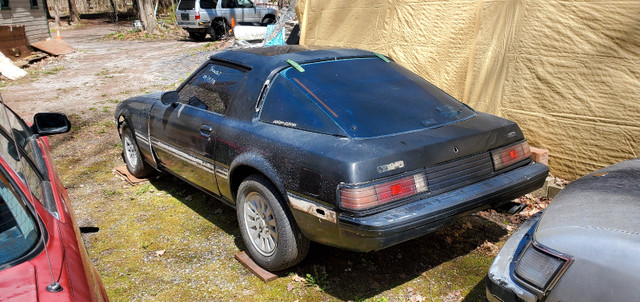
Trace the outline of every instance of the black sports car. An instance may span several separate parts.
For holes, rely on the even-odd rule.
[[[250,256],[260,265],[269,270],[280,270],[296,264],[305,257],[311,241],[362,252],[377,250],[423,235],[449,223],[456,217],[502,203],[540,187],[549,172],[546,166],[532,162],[528,145],[517,124],[501,118],[474,111],[423,79],[382,55],[362,50],[314,48],[299,46],[281,46],[220,52],[215,54],[176,90],[129,98],[116,107],[115,115],[128,169],[134,176],[143,177],[156,169],[171,173],[236,208],[239,225]]]

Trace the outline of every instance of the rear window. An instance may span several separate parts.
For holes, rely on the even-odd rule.
[[[438,127],[475,116],[475,112],[470,108],[410,71],[393,62],[388,63],[378,58],[362,58],[304,64],[304,73],[291,68],[284,70],[281,74],[330,118],[350,136],[358,138],[374,137]]]
[[[181,0],[178,6],[178,10],[191,10],[195,8],[195,0]]]

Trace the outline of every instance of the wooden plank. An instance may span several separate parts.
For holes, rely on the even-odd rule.
[[[124,180],[128,182],[129,184],[134,185],[147,181],[147,179],[140,179],[130,174],[128,170],[125,165],[117,167],[116,166],[115,170],[118,176],[119,176]]]
[[[31,52],[27,44],[26,32],[25,31],[25,26],[0,26],[0,51],[7,57],[11,59],[29,56]]]
[[[56,39],[51,39],[47,40],[42,40],[36,43],[30,45],[35,48],[43,51],[47,53],[55,56],[67,54],[72,53],[75,51],[71,46],[62,40]]]
[[[274,280],[278,278],[278,276],[270,272],[265,270],[261,267],[256,264],[244,251],[240,251],[235,254],[235,259],[241,263],[250,271],[260,279],[264,282],[267,283]]]

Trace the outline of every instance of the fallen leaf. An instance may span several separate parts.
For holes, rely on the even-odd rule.
[[[443,299],[442,301],[447,302],[457,302],[462,301],[463,297],[462,299],[461,293],[462,295],[462,290],[457,290],[447,294]]]
[[[498,253],[500,249],[499,248],[499,247],[492,243],[486,240],[485,241],[478,249],[479,251],[489,256],[491,256],[495,257]]]
[[[166,250],[159,250],[155,252],[156,256],[160,257],[161,256],[165,254]]]
[[[287,289],[288,291],[292,291],[296,286],[294,284],[290,283],[288,284],[287,285]]]
[[[295,275],[292,275],[291,279],[293,280],[291,281],[303,283],[306,282],[306,279],[302,277],[297,274],[293,274]]]
[[[452,245],[453,239],[451,237],[447,236],[446,238],[445,236],[445,242],[450,245],[451,243]]]
[[[414,302],[422,302],[426,300],[427,299],[419,294],[412,294],[409,299],[409,301]]]

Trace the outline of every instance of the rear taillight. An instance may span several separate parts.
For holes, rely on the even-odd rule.
[[[195,13],[195,20],[200,20],[200,14],[197,10]]]
[[[340,188],[341,206],[346,209],[361,210],[370,208],[394,201],[410,197],[417,194],[427,191],[428,187],[425,175],[421,173],[411,175],[389,181],[361,186],[353,186],[355,187],[345,186]]]
[[[499,170],[522,160],[531,157],[530,149],[528,143],[525,141],[523,142],[494,150],[491,151],[492,159],[494,164],[495,170]]]

